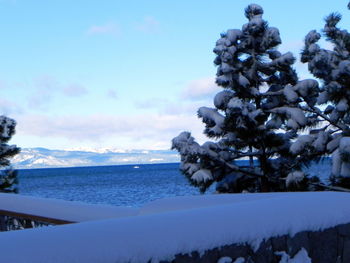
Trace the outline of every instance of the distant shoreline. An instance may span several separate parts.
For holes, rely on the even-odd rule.
[[[142,166],[155,165],[165,165],[180,164],[180,162],[163,162],[159,163],[140,163],[128,164],[130,163],[124,164],[105,165],[99,165],[81,166],[76,166],[58,167],[30,167],[26,168],[22,167],[20,168],[14,167],[14,169],[18,171],[25,170],[34,170],[57,169],[67,169],[82,168],[86,168],[105,167],[126,166],[131,166],[131,167],[135,166],[139,166],[140,170],[142,167]]]

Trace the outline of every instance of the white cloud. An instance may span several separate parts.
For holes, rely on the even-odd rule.
[[[20,106],[16,103],[15,102],[0,98],[0,115],[5,115],[11,117],[12,114],[19,114],[23,112],[23,110],[21,106]]]
[[[223,89],[215,84],[215,78],[211,77],[205,77],[199,79],[193,80],[186,84],[184,89],[181,92],[178,97],[170,98],[149,98],[137,100],[135,103],[136,108],[147,110],[150,109],[150,110],[155,109],[159,113],[170,115],[180,115],[193,114],[195,117],[198,109],[202,106],[206,106],[213,107],[213,98],[217,93]]]
[[[71,97],[79,97],[84,95],[88,93],[88,90],[82,85],[78,83],[67,84],[63,84],[53,77],[51,76],[45,75],[38,78],[34,81],[33,90],[31,94],[28,98],[28,106],[30,109],[41,110],[47,110],[52,102],[54,101],[57,96],[61,95]]]
[[[160,30],[160,26],[159,21],[157,21],[154,17],[150,16],[146,16],[140,24],[139,22],[136,26],[136,29],[139,31],[146,33],[158,33]]]
[[[201,138],[203,127],[201,122],[195,114],[187,115],[172,115],[144,114],[128,116],[104,115],[94,115],[90,116],[72,115],[50,117],[42,114],[28,115],[24,116],[18,115],[17,120],[17,136],[28,136],[45,139],[58,140],[63,138],[72,142],[72,145],[93,145],[97,142],[116,146],[125,144],[126,140],[129,144],[126,148],[142,148],[146,147],[150,149],[157,148],[170,148],[170,142],[172,138],[178,135],[181,131],[186,130],[191,131]]]
[[[121,32],[120,31],[120,27],[116,24],[111,22],[103,25],[94,25],[87,29],[86,33],[89,35],[108,35],[119,36]]]
[[[46,75],[45,75],[38,78],[34,81],[34,92],[29,96],[28,100],[28,104],[29,108],[38,109],[47,109],[55,94],[59,87],[59,82],[58,84],[57,80],[50,76]]]
[[[18,114],[15,118],[18,122],[16,139],[27,147],[40,146],[60,148],[71,147],[82,147],[87,145],[99,147],[115,147],[127,149],[143,148],[154,149],[169,149],[171,144],[171,139],[184,130],[192,132],[197,141],[201,143],[207,140],[202,133],[204,126],[196,114],[197,110],[200,106],[211,106],[209,100],[192,100],[201,97],[206,96],[212,100],[213,92],[217,90],[212,89],[213,79],[205,78],[189,83],[187,95],[190,100],[181,98],[152,98],[146,99],[136,102],[136,105],[143,110],[141,114],[125,115],[99,114],[89,115],[64,115],[54,116],[49,113],[45,114]],[[52,78],[44,78],[38,83],[41,90],[47,90],[48,92],[41,94],[46,96],[69,95],[81,95],[84,93],[80,91],[81,86],[77,84],[68,86],[60,84]],[[115,97],[117,93],[112,89],[106,90],[109,97]],[[54,98],[46,97],[52,100]]]
[[[188,100],[184,100],[181,98],[171,100],[162,98],[147,98],[149,99],[139,100],[135,102],[135,106],[139,109],[144,110],[156,110],[159,114],[174,115],[181,115],[192,114],[195,116],[199,107],[204,106],[212,106],[211,100],[206,101],[202,100],[194,101]]]
[[[211,98],[213,98],[217,92],[221,90],[221,88],[216,85],[214,77],[207,77],[195,80],[194,80],[188,83],[184,90],[182,92],[181,96],[186,99],[195,100],[201,100]]]
[[[147,99],[138,100],[135,102],[135,106],[140,109],[155,109],[153,108],[159,109],[163,109],[164,106],[170,103],[169,100],[162,98],[149,98]]]

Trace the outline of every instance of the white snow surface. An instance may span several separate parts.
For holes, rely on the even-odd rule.
[[[162,260],[171,260],[177,253],[188,253],[192,251],[204,252],[206,250],[229,244],[246,242],[257,250],[262,239],[287,234],[293,235],[301,231],[317,231],[341,224],[350,222],[350,197],[349,193],[331,192],[306,192],[300,193],[254,194],[232,194],[233,202],[220,204],[219,195],[205,196],[217,205],[199,207],[190,209],[165,212],[153,214],[94,221],[51,227],[6,232],[0,233],[0,254],[3,262],[29,263],[78,262],[90,263],[95,262],[146,262],[151,259],[153,263]],[[181,197],[177,202],[184,203]],[[200,202],[194,197],[195,202]]]
[[[329,142],[326,147],[328,151],[333,152],[339,145],[339,143],[342,137],[341,134],[337,134],[333,137],[335,138]]]
[[[344,177],[350,177],[350,163],[344,162],[342,162],[341,171],[340,170],[340,175]]]
[[[212,122],[216,124],[211,126],[213,126],[213,127],[209,129],[212,131],[216,134],[218,134],[222,132],[222,128],[224,123],[224,116],[222,115],[215,109],[207,107],[200,107],[198,110],[198,116],[202,118],[204,123]]]
[[[245,88],[247,88],[250,84],[249,80],[244,76],[241,74],[240,73],[238,79],[239,85],[240,85]]]
[[[243,108],[243,104],[242,100],[237,97],[234,97],[230,99],[227,106],[228,108],[232,108],[234,109],[236,108],[241,109]]]
[[[277,129],[281,127],[282,123],[281,117],[280,119],[278,116],[274,116],[273,118],[269,120],[266,124],[266,127],[269,129]]]
[[[328,141],[329,134],[323,131],[319,131],[317,137],[315,140],[312,144],[312,145],[317,151],[321,152],[325,150],[326,146],[326,145]]]
[[[350,137],[341,137],[339,145],[339,149],[333,152],[332,159],[332,174],[335,175],[340,175],[346,177],[350,177],[350,163],[346,162],[342,160],[341,156],[345,154],[349,155],[350,153]]]
[[[197,182],[198,183],[204,183],[213,179],[211,171],[206,169],[201,169],[197,171],[191,176],[191,178],[192,180]]]
[[[287,178],[286,179],[286,185],[288,186],[292,184],[297,184],[301,182],[305,177],[305,174],[301,171],[295,171],[293,172],[288,174]]]
[[[229,73],[235,70],[234,69],[234,68],[228,64],[223,62],[222,61],[220,68],[221,70],[224,74]]]
[[[0,210],[3,210],[44,217],[74,222],[81,222],[86,221],[129,216],[133,216],[138,213],[138,209],[129,207],[121,207],[106,205],[96,205],[79,202],[67,201],[55,199],[43,198],[13,194],[0,193]]]
[[[288,52],[275,59],[271,62],[272,65],[277,66],[281,66],[285,65],[292,64],[292,62],[294,59],[294,57],[292,53],[290,52]]]
[[[284,196],[288,193],[255,193],[253,194],[217,194],[211,195],[189,196],[182,196],[165,198],[152,201],[144,205],[140,208],[139,215],[144,215],[151,214],[174,211],[210,207],[221,205],[246,202],[251,201],[274,198],[278,196]]]
[[[233,97],[234,93],[228,90],[224,90],[216,94],[216,96],[214,98],[214,104],[216,108],[221,109],[225,109],[227,104],[229,100]]]
[[[299,97],[297,93],[294,91],[292,86],[290,85],[288,85],[284,88],[283,93],[288,101],[291,102],[295,102],[297,101]]]
[[[345,154],[350,154],[350,137],[343,137],[340,139],[339,148],[340,153]]]
[[[232,258],[230,257],[222,257],[216,262],[219,263],[232,263]]]
[[[318,82],[316,80],[310,79],[304,79],[306,80],[299,81],[294,87],[295,90],[299,90],[298,91],[301,95],[301,96],[305,97],[309,95],[309,90],[316,89],[317,89],[318,85]]]
[[[294,154],[298,154],[304,150],[306,146],[312,143],[315,139],[316,138],[310,135],[300,135],[297,140],[295,142],[294,141],[290,147],[290,152]]]
[[[226,34],[226,38],[232,42],[230,43],[232,43],[236,42],[239,37],[240,37],[242,33],[241,30],[235,29],[229,29]]]
[[[317,103],[320,104],[325,104],[329,99],[329,95],[327,91],[324,91],[320,93],[317,99]]]
[[[345,112],[349,109],[348,100],[347,102],[346,98],[344,98],[340,100],[336,106],[336,109],[340,112]]]
[[[308,255],[307,251],[303,248],[301,249],[300,249],[296,255],[292,258],[285,252],[276,252],[276,254],[281,256],[281,259],[279,263],[310,263],[312,262]]]
[[[286,116],[295,122],[300,126],[302,126],[306,125],[307,121],[307,120],[304,114],[301,109],[297,108],[289,107],[283,106],[285,107],[279,107],[272,110],[270,111],[281,114],[285,114]]]
[[[339,152],[339,148],[332,153],[332,175],[339,176],[341,171],[342,162],[340,153]]]

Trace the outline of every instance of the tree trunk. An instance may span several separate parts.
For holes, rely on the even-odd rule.
[[[249,160],[250,168],[253,169],[254,167],[254,163],[253,156],[249,156]],[[252,146],[249,146],[249,153],[252,153]]]

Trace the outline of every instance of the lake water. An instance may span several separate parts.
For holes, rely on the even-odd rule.
[[[197,188],[190,186],[186,179],[179,171],[179,164],[149,164],[145,165],[138,165],[136,169],[134,165],[107,166],[64,168],[57,168],[37,169],[19,170],[19,194],[67,200],[80,201],[97,204],[107,204],[125,206],[140,206],[145,203],[153,200],[166,197],[188,195],[198,195],[199,193]]]
[[[133,166],[135,165],[106,166],[65,168],[57,168],[37,169],[19,170],[19,188],[20,194],[49,198],[54,198],[66,200],[79,201],[96,204],[108,204],[120,206],[139,206],[150,201],[166,197],[190,195],[199,195],[198,189],[190,185],[186,179],[179,171],[179,164],[152,164]],[[323,163],[314,164],[308,170],[309,174],[318,176],[325,180],[329,174],[330,168],[330,159],[326,159]],[[208,192],[210,193],[214,191],[214,185]]]

